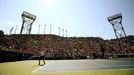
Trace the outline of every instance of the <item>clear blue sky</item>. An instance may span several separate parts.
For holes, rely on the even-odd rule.
[[[15,25],[19,25],[17,29],[17,34],[19,34],[21,29],[22,21],[21,15],[23,11],[27,11],[37,16],[37,18],[33,24],[32,29],[32,34],[37,34],[38,32],[38,26],[41,25],[40,35],[44,33],[44,26],[46,23],[46,33],[49,34],[50,32],[50,23],[52,26],[52,34],[54,34],[58,35],[59,33],[58,27],[63,28],[68,31],[68,36],[72,36],[70,37],[76,36],[81,37],[79,36],[87,37],[85,36],[101,37],[105,39],[108,39],[115,38],[115,37],[111,24],[107,21],[107,17],[118,13],[122,13],[123,17],[123,19],[122,23],[127,34],[128,35],[134,35],[134,0],[0,0],[0,29],[1,29],[7,34],[8,34],[11,28],[17,26]],[[15,29],[11,32],[14,33]]]

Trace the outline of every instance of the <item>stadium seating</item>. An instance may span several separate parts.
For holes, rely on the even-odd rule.
[[[46,54],[45,58],[52,59],[76,59],[87,58],[87,56],[90,56],[90,58],[93,54],[94,53],[95,58],[102,58],[102,57],[102,54],[106,55],[103,58],[108,58],[106,57],[115,55],[113,56],[129,55],[133,56],[134,54],[134,45],[129,45],[127,41],[122,38],[120,42],[122,50],[121,50],[119,45],[116,39],[106,40],[103,39],[98,37],[62,37],[55,35],[48,35],[50,34],[42,35],[44,34],[40,35],[33,34],[31,35],[2,35],[0,38],[0,47],[1,53],[5,51],[6,52],[13,55],[10,56],[10,57],[15,55],[16,57],[15,53],[19,53],[20,53],[21,57],[23,53],[23,57],[25,56],[29,56],[25,58],[27,59],[30,55],[32,58],[32,55],[36,56],[39,52],[44,51],[46,52]],[[103,48],[105,52],[103,54],[101,46],[103,45]],[[134,36],[131,36],[131,41],[133,41],[134,40]],[[1,55],[0,57],[6,59],[3,57],[8,57],[6,56]],[[14,53],[12,53],[13,51]]]

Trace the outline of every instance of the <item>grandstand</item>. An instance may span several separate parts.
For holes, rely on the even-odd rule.
[[[23,35],[16,34],[12,35],[1,35],[0,40],[0,49],[1,53],[0,56],[1,62],[4,61],[20,60],[31,59],[36,59],[38,53],[45,50],[46,54],[45,58],[48,59],[86,59],[88,55],[88,58],[93,58],[94,55],[94,58],[99,58],[104,59],[112,57],[125,57],[129,55],[132,57],[134,56],[134,46],[133,42],[129,42],[131,43],[131,45],[127,45],[129,44],[124,40],[124,38],[121,38],[121,45],[123,48],[123,50],[120,50],[116,41],[116,39],[106,40],[103,39],[98,37],[63,37],[51,34],[52,35],[48,34],[37,35],[39,34]],[[127,38],[134,42],[134,36],[129,36]],[[13,58],[16,57],[18,58]]]

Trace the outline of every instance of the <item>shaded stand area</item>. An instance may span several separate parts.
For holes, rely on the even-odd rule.
[[[11,51],[0,50],[0,62],[4,62],[15,61],[26,60],[31,59],[32,54],[24,53],[15,52]]]

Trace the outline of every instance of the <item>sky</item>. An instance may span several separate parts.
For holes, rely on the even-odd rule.
[[[104,39],[110,39],[115,38],[115,35],[111,24],[107,21],[107,17],[114,15],[118,13],[121,13],[123,17],[122,22],[122,23],[127,35],[134,35],[134,0],[0,0],[0,30],[3,30],[5,34],[9,34],[10,29],[13,27],[12,34],[14,34],[16,26],[18,25],[16,32],[16,34],[19,34],[21,29],[22,23],[22,19],[21,15],[23,11],[26,11],[32,14],[36,15],[36,19],[33,24],[31,34],[38,34],[39,25],[40,25],[40,29],[39,34],[44,34],[44,28],[46,24],[46,30],[45,34],[50,34],[50,25],[52,25],[51,30],[51,34],[59,35],[59,26],[60,28],[60,35],[63,36],[62,29],[64,29],[64,36],[66,35],[65,31],[67,30],[67,36],[70,37],[75,37],[73,36],[80,37],[100,37]]]

